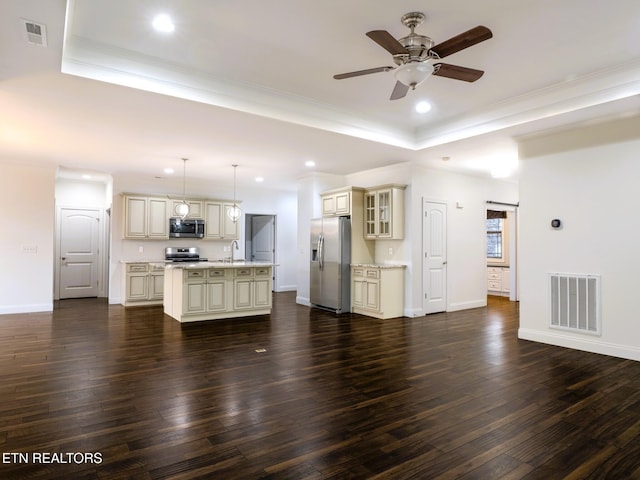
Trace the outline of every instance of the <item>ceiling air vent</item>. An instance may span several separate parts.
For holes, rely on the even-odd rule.
[[[47,46],[46,30],[46,26],[26,19],[20,19],[24,26],[23,32],[26,39],[28,43],[40,46]]]

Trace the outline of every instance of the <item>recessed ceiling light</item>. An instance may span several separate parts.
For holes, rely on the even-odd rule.
[[[257,182],[263,182],[264,180],[264,178],[262,177],[256,177],[255,180]]]
[[[174,24],[169,16],[165,14],[158,14],[153,20],[152,24],[156,31],[165,33],[169,33],[173,32],[175,28]]]
[[[175,170],[172,168],[165,168],[164,171],[165,174],[171,174],[175,173]]]
[[[316,165],[315,161],[311,160],[305,162],[305,166],[310,167],[314,167]]]
[[[83,179],[88,180],[92,178],[91,175],[87,174],[83,174],[82,177]]]
[[[415,109],[417,113],[423,114],[428,112],[432,109],[432,105],[428,102],[426,101],[421,101],[416,104]]]

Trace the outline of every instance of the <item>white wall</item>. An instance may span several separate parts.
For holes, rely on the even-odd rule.
[[[3,217],[7,225],[4,235],[0,236],[0,250],[2,254],[2,267],[0,271],[0,314],[45,311],[53,310],[54,219],[55,215],[54,195],[55,183],[55,168],[30,166],[13,163],[1,163],[0,168],[0,203],[6,207]],[[15,213],[9,213],[9,206],[15,206]]]
[[[637,324],[637,277],[640,267],[638,249],[640,198],[638,194],[638,180],[640,176],[640,116],[520,141],[521,160],[520,285],[520,338],[527,339],[599,353],[640,360],[640,329]],[[602,335],[598,336],[549,329],[548,274],[552,272],[601,275],[602,286],[601,295]],[[564,226],[559,230],[550,229],[550,221],[555,218],[562,220]]]
[[[134,178],[130,176],[114,176],[113,191],[112,223],[109,303],[120,303],[122,295],[122,260],[154,261],[163,260],[165,246],[199,246],[201,256],[213,259],[221,259],[230,254],[224,249],[229,247],[230,242],[225,240],[186,239],[154,240],[123,240],[123,192],[153,195],[168,195],[174,198],[182,198],[182,181],[172,183],[162,179],[142,178]],[[290,253],[296,250],[297,230],[297,196],[295,192],[276,191],[258,187],[248,189],[238,189],[238,200],[244,213],[276,215],[276,260],[278,264],[274,290],[279,291],[296,290],[296,258]],[[233,185],[216,186],[209,183],[198,182],[191,180],[187,189],[187,197],[221,199],[233,199]],[[245,258],[244,243],[244,218],[240,223],[239,251],[234,254],[239,258]]]

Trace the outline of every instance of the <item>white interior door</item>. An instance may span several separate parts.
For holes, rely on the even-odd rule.
[[[426,314],[446,311],[446,285],[447,271],[446,266],[447,262],[446,247],[446,217],[447,213],[446,204],[427,201],[423,201],[423,208],[423,285],[424,292],[423,301],[423,308]]]
[[[59,287],[60,299],[70,298],[93,297],[98,297],[98,282],[100,215],[100,210],[61,208],[60,213],[60,242]]]
[[[275,217],[271,215],[254,215],[252,218],[251,232],[252,230],[252,244],[251,259],[255,261],[261,261],[274,262],[274,246],[275,242],[274,233]]]
[[[256,261],[262,261],[275,263],[275,215],[251,215],[251,260]],[[272,281],[273,287],[277,292],[276,281],[276,270],[275,266],[272,270]]]

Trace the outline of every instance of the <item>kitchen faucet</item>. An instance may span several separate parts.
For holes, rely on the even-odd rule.
[[[231,263],[235,262],[234,261],[234,244],[236,250],[239,250],[239,246],[237,240],[233,240],[231,243]]]

